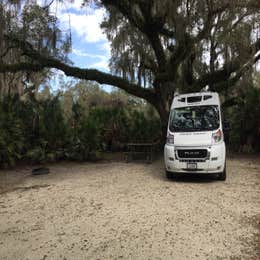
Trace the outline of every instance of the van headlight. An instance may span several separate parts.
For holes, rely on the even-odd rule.
[[[174,135],[168,135],[167,137],[166,144],[170,145],[174,145]]]
[[[219,129],[217,132],[212,134],[212,137],[215,143],[217,143],[221,141],[223,136],[222,131]]]

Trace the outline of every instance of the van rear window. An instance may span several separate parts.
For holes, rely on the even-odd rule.
[[[202,98],[202,96],[194,96],[190,97],[187,97],[187,102],[190,103],[196,102],[200,102]]]

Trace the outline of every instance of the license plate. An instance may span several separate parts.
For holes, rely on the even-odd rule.
[[[195,169],[193,170],[197,169],[197,163],[187,163],[187,169]]]

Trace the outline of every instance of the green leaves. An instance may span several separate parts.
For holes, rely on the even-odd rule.
[[[12,106],[11,102],[9,103],[5,100],[0,103],[0,167],[14,166],[16,160],[21,159],[21,155],[24,148],[24,139],[23,132],[21,127],[22,123],[20,119],[16,115],[14,111],[12,111]]]
[[[236,105],[226,109],[226,115],[231,123],[230,142],[230,147],[233,151],[248,152],[253,152],[251,151],[260,152],[260,117],[259,119],[260,111],[260,89],[256,87],[250,86],[243,86],[243,87],[236,96]]]
[[[82,161],[99,159],[101,151],[111,150],[115,151],[122,150],[123,144],[127,142],[140,141],[152,141],[160,135],[160,129],[159,118],[154,114],[154,110],[148,105],[131,97],[128,96],[121,92],[106,93],[101,91],[98,86],[88,86],[84,83],[76,85],[72,93],[72,101],[64,98],[73,88],[69,89],[64,92],[54,96],[48,92],[44,97],[44,92],[38,95],[38,99],[31,91],[22,101],[18,96],[10,97],[5,97],[0,100],[0,167],[14,166],[18,160],[24,160],[34,163],[44,163],[63,159]]]

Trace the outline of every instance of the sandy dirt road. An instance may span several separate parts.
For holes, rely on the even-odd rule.
[[[186,176],[170,181],[165,178],[163,162],[159,160],[152,164],[115,162],[91,163],[62,163],[49,165],[51,171],[50,175],[30,176],[31,167],[21,167],[16,170],[0,171],[0,259],[14,260],[58,259],[192,259],[260,259],[259,251],[260,201],[260,158],[249,159],[241,158],[234,158],[227,161],[228,176],[226,182],[221,182],[211,177]]]

